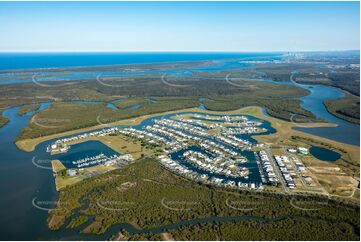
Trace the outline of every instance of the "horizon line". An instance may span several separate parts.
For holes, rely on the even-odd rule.
[[[35,50],[37,51],[29,50],[0,50],[0,53],[276,53],[299,52],[335,52],[356,51],[360,51],[360,49],[333,49],[329,50],[283,50],[261,51],[256,51],[252,50],[248,51],[237,51],[227,50],[223,51],[213,50],[198,50],[200,51],[194,50],[187,51],[185,50],[181,51],[171,50],[149,50],[131,51],[113,50],[115,51],[101,50],[97,51],[91,50],[80,50],[82,51],[72,50],[61,51],[51,50]]]

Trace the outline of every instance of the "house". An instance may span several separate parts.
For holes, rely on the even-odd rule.
[[[300,153],[304,155],[307,155],[309,152],[307,148],[302,147],[298,147],[299,154]]]
[[[77,173],[78,172],[74,169],[69,169],[65,172],[70,176],[75,176]]]
[[[289,148],[288,151],[288,152],[292,153],[296,153],[297,151],[297,150],[293,148]]]

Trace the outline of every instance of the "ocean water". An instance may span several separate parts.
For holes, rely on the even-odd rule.
[[[88,66],[99,66],[106,65],[129,64],[152,63],[159,63],[185,61],[196,61],[215,60],[232,59],[255,60],[266,58],[268,59],[274,57],[281,56],[283,53],[246,53],[206,52],[134,52],[102,53],[97,53],[0,53],[0,70],[30,69],[37,68],[54,68],[65,67]]]

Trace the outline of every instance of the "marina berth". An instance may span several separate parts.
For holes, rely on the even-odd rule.
[[[103,165],[108,166],[118,164],[126,164],[132,161],[133,161],[133,157],[129,154],[122,155],[118,155],[106,156],[105,154],[101,153],[100,154],[95,156],[87,157],[73,161],[71,162],[73,166],[77,168],[81,168],[98,165]]]

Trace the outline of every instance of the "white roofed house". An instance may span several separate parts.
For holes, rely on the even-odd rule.
[[[65,172],[70,176],[75,176],[77,173],[78,172],[74,169],[69,169]]]
[[[298,147],[299,154],[300,153],[306,155],[309,153],[308,149],[303,147]]]

